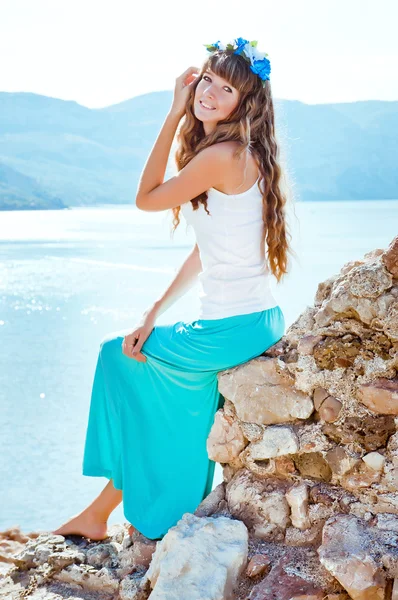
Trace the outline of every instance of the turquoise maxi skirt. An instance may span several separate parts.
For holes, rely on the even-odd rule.
[[[167,325],[156,325],[141,348],[148,362],[139,362],[122,353],[122,340],[132,329],[109,334],[101,342],[94,378],[83,459],[83,475],[105,477],[113,480],[114,487],[123,491],[123,508],[126,519],[145,536],[151,539],[161,539],[170,527],[176,524],[185,512],[194,512],[199,504],[212,491],[215,463],[207,457],[206,442],[217,410],[223,406],[224,399],[218,390],[217,373],[246,362],[260,355],[284,335],[285,321],[281,308],[277,306],[267,310],[219,319],[183,322]]]

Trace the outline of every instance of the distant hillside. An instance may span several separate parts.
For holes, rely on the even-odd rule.
[[[0,93],[0,209],[76,206],[110,203],[133,203],[139,176],[172,100],[172,91],[145,94],[103,109],[89,109],[74,102],[28,93]],[[398,173],[394,164],[397,148],[398,102],[371,101],[337,104],[309,105],[300,102],[275,99],[277,133],[296,200],[346,200],[398,198]]]
[[[0,163],[0,207],[2,210],[39,209],[55,209],[66,208],[65,204],[59,198],[55,198],[49,194],[32,178],[22,174],[12,168]]]

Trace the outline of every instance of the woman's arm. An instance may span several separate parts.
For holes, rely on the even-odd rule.
[[[148,312],[152,312],[157,317],[166,311],[171,305],[188,291],[196,281],[198,275],[202,270],[199,249],[196,243],[195,246],[179,269],[175,277],[160,298],[156,300]]]
[[[200,151],[188,164],[179,171],[177,175],[164,182],[164,178],[171,148],[179,123],[185,112],[185,106],[193,81],[191,81],[195,67],[190,67],[176,81],[176,85],[173,102],[145,165],[139,181],[136,196],[136,207],[141,210],[148,211],[162,211],[182,205],[212,187],[222,184],[225,176],[233,166],[233,156],[236,143],[225,142],[217,143]]]
[[[147,358],[141,351],[142,346],[151,333],[155,325],[156,318],[162,313],[191,287],[202,268],[198,246],[196,244],[180,268],[175,277],[164,293],[149,309],[145,311],[140,322],[134,328],[131,332],[124,337],[122,346],[123,354],[140,362],[146,362]]]
[[[173,112],[169,112],[147,160],[140,178],[136,196],[136,207],[141,210],[158,212],[180,206],[212,187],[222,185],[226,175],[234,166],[234,153],[236,149],[236,142],[219,142],[203,149],[184,167],[173,177],[164,182],[164,177],[170,150],[178,124],[180,116]]]

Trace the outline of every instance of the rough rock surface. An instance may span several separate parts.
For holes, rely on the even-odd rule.
[[[81,538],[21,533],[17,528],[0,534],[0,598],[73,599],[168,600],[293,600],[398,600],[398,237],[385,250],[379,249],[343,266],[340,272],[319,285],[313,306],[306,308],[278,343],[253,361],[218,374],[219,388],[226,401],[217,413],[207,443],[208,455],[223,466],[224,482],[211,492],[192,515],[188,513],[158,542],[148,540],[137,532],[130,538],[125,527],[116,525],[109,539],[95,543]]]

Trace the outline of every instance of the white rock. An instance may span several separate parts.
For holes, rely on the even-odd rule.
[[[246,565],[248,552],[248,532],[243,522],[225,517],[212,517],[200,518],[190,513],[185,513],[175,526],[171,527],[163,538],[158,543],[149,568],[142,581],[142,586],[149,580],[153,589],[150,595],[151,600],[166,600],[184,598],[191,600],[218,600],[222,599],[231,600],[233,588]]]
[[[244,448],[246,443],[238,422],[231,417],[226,416],[223,411],[219,410],[215,415],[214,422],[208,437],[206,446],[208,455],[211,460],[221,463],[228,463],[238,456]]]
[[[88,590],[99,591],[110,594],[115,594],[119,587],[119,580],[115,578],[110,570],[105,567],[97,571],[97,570],[87,565],[77,565],[73,564],[54,575],[53,579],[66,583],[78,584]]]
[[[294,527],[304,530],[310,527],[311,523],[308,514],[308,498],[309,500],[308,487],[304,482],[300,484],[292,487],[286,494],[286,498],[291,508],[291,520]]]
[[[269,426],[265,430],[261,440],[250,444],[250,456],[255,460],[262,460],[295,453],[298,451],[299,446],[297,437],[292,429],[288,427]]]
[[[374,470],[378,471],[382,471],[385,463],[385,457],[379,453],[377,452],[371,452],[369,453],[363,457],[363,461],[371,468]]]

